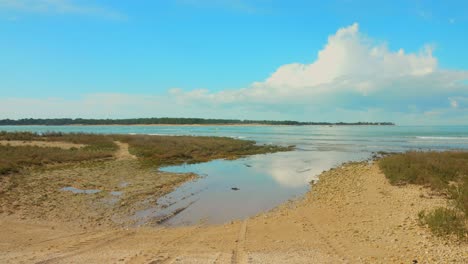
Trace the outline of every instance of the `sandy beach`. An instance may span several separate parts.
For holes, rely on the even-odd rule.
[[[446,199],[418,186],[397,187],[389,184],[377,165],[364,162],[347,164],[323,173],[319,180],[303,198],[286,203],[273,210],[242,221],[237,221],[217,226],[199,226],[168,228],[123,228],[97,227],[85,229],[59,221],[22,220],[15,215],[1,215],[0,261],[4,263],[411,263],[416,260],[420,263],[466,263],[468,259],[466,244],[433,236],[428,229],[417,224],[417,215],[419,211],[447,204]]]
[[[141,1],[107,0],[0,0],[0,91],[0,264],[200,264],[294,264],[298,263],[405,264],[468,264],[468,53],[463,43],[468,43],[468,1],[350,1],[197,0]]]

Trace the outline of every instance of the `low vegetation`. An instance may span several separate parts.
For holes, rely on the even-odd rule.
[[[86,145],[82,148],[78,148],[64,149],[56,147],[22,146],[0,145],[0,175],[3,175],[19,171],[21,168],[33,166],[37,166],[54,163],[76,162],[107,158],[112,157],[115,150],[117,150],[117,146],[111,138],[90,134],[74,134],[54,133],[38,134],[27,132],[16,132],[12,133],[4,132],[0,132],[0,140],[13,141],[30,141],[67,142]]]
[[[247,141],[230,138],[208,137],[125,135],[72,134],[54,133],[39,134],[22,132],[14,133],[0,132],[0,214],[15,214],[20,217],[50,221],[68,221],[83,226],[94,227],[104,225],[134,225],[140,221],[150,225],[155,218],[148,220],[133,217],[138,211],[155,207],[158,199],[183,183],[195,178],[196,175],[189,173],[168,173],[152,169],[159,166],[201,162],[219,158],[232,159],[246,155],[288,150],[292,148],[267,145],[257,145],[252,141]],[[83,190],[100,190],[92,195],[77,194],[62,190],[65,186]],[[137,156],[137,160],[118,151],[119,145],[126,151],[126,145],[120,143],[127,143],[131,153]],[[44,167],[45,164],[55,164],[51,166]]]
[[[254,141],[249,141],[223,137],[203,137],[181,136],[150,136],[144,135],[132,136],[113,136],[120,141],[128,143],[130,147],[130,152],[140,158],[145,164],[154,166],[171,165],[186,163],[193,163],[204,162],[215,159],[234,159],[248,155],[268,153],[291,150],[293,147],[283,147],[271,145],[256,145]]]
[[[104,135],[95,134],[77,133],[64,133],[50,132],[42,134],[38,134],[30,132],[10,132],[0,131],[0,140],[4,140],[37,141],[70,142],[68,143],[82,144],[86,145],[85,150],[112,151],[118,150],[118,146],[115,143],[112,137]]]
[[[30,141],[63,142],[81,144],[86,146],[81,148],[64,149],[48,147],[26,146],[0,146],[0,175],[18,171],[22,167],[55,163],[72,162],[89,160],[112,157],[118,147],[114,141],[121,141],[129,144],[129,151],[138,157],[142,164],[149,166],[176,165],[176,164],[204,162],[214,159],[233,159],[248,155],[268,153],[291,150],[293,148],[269,145],[256,145],[254,141],[248,141],[222,137],[163,136],[135,135],[109,135],[74,133],[52,133],[38,134],[27,132],[0,132],[0,140],[7,141]]]
[[[391,183],[396,185],[409,184],[416,184],[431,188],[435,191],[450,198],[454,208],[438,208],[430,212],[421,212],[419,216],[421,223],[428,225],[435,234],[442,235],[454,234],[463,239],[468,239],[468,152],[451,151],[441,152],[421,152],[414,151],[406,153],[390,155],[383,158],[379,161],[379,165],[382,170]]]
[[[105,150],[100,150],[89,148],[64,149],[52,147],[24,146],[13,146],[5,145],[7,146],[0,145],[0,175],[18,172],[22,167],[37,166],[54,163],[75,162],[98,159],[113,157],[113,152]]]
[[[448,235],[454,235],[461,239],[466,239],[466,218],[462,215],[460,211],[453,209],[439,207],[434,210],[429,212],[421,211],[418,216],[421,224],[429,226],[432,232],[436,234],[441,236]]]

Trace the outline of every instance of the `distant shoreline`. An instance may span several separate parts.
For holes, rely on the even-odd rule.
[[[171,118],[163,117],[161,118],[138,118],[116,119],[104,119],[62,118],[37,119],[29,118],[15,120],[9,119],[0,120],[0,126],[9,125],[15,126],[18,125],[23,125],[68,126],[74,125],[77,126],[114,126],[118,125],[133,126],[301,126],[308,125],[337,126],[345,125],[362,126],[367,126],[396,125],[391,122],[309,122],[286,120],[261,120],[227,119],[214,119],[192,118]]]
[[[145,126],[152,127],[150,126],[160,127],[169,126],[192,127],[219,126],[221,127],[224,126],[228,127],[231,126],[245,127],[252,126],[252,127],[257,126],[289,126],[293,127],[308,126],[330,126],[328,127],[337,126],[358,126],[362,127],[369,126],[397,126],[395,125],[365,124],[366,125],[359,124],[361,125],[355,124],[303,124],[299,125],[277,124],[76,124],[54,125],[48,125],[42,124],[28,125],[22,124],[20,125],[0,125],[0,127],[11,126],[19,127],[32,126],[53,126],[74,127],[72,126],[81,127],[108,126],[110,127],[115,126],[125,126],[132,127],[141,126]]]

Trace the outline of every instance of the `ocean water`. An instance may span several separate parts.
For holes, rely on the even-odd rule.
[[[183,225],[201,223],[222,223],[236,219],[242,219],[273,208],[286,201],[303,195],[310,187],[309,181],[317,180],[317,176],[323,171],[339,165],[344,162],[367,160],[377,151],[400,152],[411,150],[429,150],[468,149],[468,126],[2,126],[0,130],[13,131],[31,131],[41,133],[50,131],[69,132],[167,135],[185,135],[224,136],[255,141],[262,144],[296,145],[296,151],[252,156],[232,161],[218,160],[205,163],[161,168],[161,170],[172,172],[194,172],[202,176],[197,181],[186,183],[172,193],[162,198],[152,207],[137,213],[134,217],[140,219],[142,224],[147,219],[178,213],[163,223],[167,225]]]

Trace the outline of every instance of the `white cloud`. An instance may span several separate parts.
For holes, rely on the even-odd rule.
[[[376,96],[379,101],[383,97],[398,99],[406,99],[411,98],[417,102],[423,102],[422,98],[460,92],[467,93],[468,89],[461,81],[468,79],[468,71],[451,71],[438,69],[437,60],[433,55],[433,47],[427,44],[418,53],[408,53],[401,49],[394,51],[389,50],[385,43],[376,43],[371,39],[359,32],[359,27],[356,23],[348,27],[342,28],[328,38],[328,42],[322,50],[318,52],[317,60],[309,64],[292,63],[281,66],[272,75],[262,82],[255,82],[249,87],[236,90],[228,90],[216,93],[211,93],[207,90],[201,90],[186,92],[179,89],[172,94],[182,100],[206,100],[218,103],[249,102],[274,103],[307,103],[333,102],[333,97],[347,96],[349,102],[367,97]]]
[[[125,15],[122,14],[111,9],[95,5],[90,5],[80,4],[73,0],[0,0],[0,11],[2,10],[12,12],[34,13],[49,14],[70,14],[85,15],[98,16],[113,19],[126,19]]]
[[[426,45],[418,52],[405,52],[402,48],[395,51],[390,50],[385,43],[378,43],[360,32],[358,23],[340,29],[328,38],[328,42],[318,54],[317,59],[309,64],[292,63],[281,66],[263,81],[255,82],[244,88],[212,92],[206,89],[199,89],[188,91],[178,88],[170,89],[166,95],[91,95],[87,98],[68,102],[64,100],[37,100],[30,104],[20,99],[4,99],[0,99],[0,114],[4,117],[22,117],[37,116],[40,109],[50,117],[63,112],[63,116],[110,117],[171,116],[253,119],[286,119],[314,121],[391,121],[401,124],[467,124],[468,116],[468,82],[468,71],[439,69],[437,60],[434,56],[432,46]],[[64,105],[73,105],[75,108],[66,107],[69,114],[61,110]],[[37,109],[30,109],[32,104]]]
[[[280,88],[287,87],[295,88],[310,87],[316,87],[334,82],[341,82],[345,80],[360,80],[355,83],[355,88],[359,91],[364,93],[374,87],[372,80],[377,76],[381,78],[391,78],[405,76],[419,76],[432,73],[436,70],[437,65],[437,61],[432,55],[432,48],[428,45],[418,54],[405,54],[403,49],[393,52],[389,51],[385,44],[373,45],[372,41],[359,32],[358,24],[356,23],[348,27],[339,29],[336,33],[328,38],[328,42],[324,49],[318,53],[318,59],[314,62],[310,64],[290,64],[282,66],[265,81],[263,85]]]

